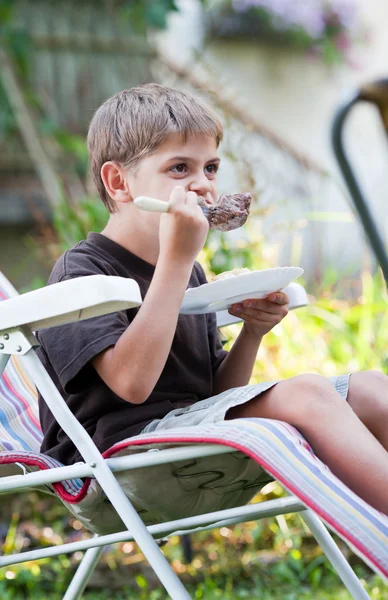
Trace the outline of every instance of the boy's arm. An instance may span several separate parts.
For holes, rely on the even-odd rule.
[[[152,281],[143,303],[134,319],[115,345],[109,348],[95,357],[93,365],[104,382],[121,398],[135,404],[144,402],[151,393],[164,368],[172,343],[177,323],[180,305],[190,276],[192,265],[170,261],[159,261],[156,267]]]
[[[217,394],[228,389],[249,384],[258,350],[263,337],[268,332],[288,314],[288,296],[282,292],[277,292],[264,299],[245,300],[240,304],[232,306],[228,312],[244,320],[244,325],[232,348],[219,367],[214,378],[213,394]]]
[[[225,358],[220,365],[217,371],[214,379],[213,390],[214,395],[235,387],[247,385],[250,380],[257,354],[262,338],[256,338],[256,336],[251,336],[243,327],[239,335]]]
[[[162,373],[170,351],[177,324],[180,306],[187,286],[195,259],[206,238],[208,223],[197,203],[197,196],[192,192],[185,193],[184,188],[176,187],[171,197],[172,209],[161,217],[159,236],[160,240],[160,248],[159,257],[151,283],[141,307],[133,320],[114,346],[109,347],[94,358],[92,363],[98,374],[110,389],[122,399],[134,404],[143,403],[150,395]]]

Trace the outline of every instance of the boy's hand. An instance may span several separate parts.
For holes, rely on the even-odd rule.
[[[266,299],[249,299],[231,306],[228,312],[234,316],[238,317],[244,320],[244,328],[246,332],[253,334],[259,339],[266,334],[288,314],[289,306],[289,299],[286,293],[280,292],[270,294]]]
[[[170,195],[170,210],[161,216],[159,230],[160,250],[160,254],[166,255],[170,259],[174,259],[178,258],[184,261],[194,262],[197,255],[202,248],[205,242],[209,227],[209,223],[198,204],[196,192],[186,192],[184,187],[180,186],[176,186],[172,191]]]

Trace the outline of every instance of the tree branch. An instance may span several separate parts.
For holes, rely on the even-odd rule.
[[[44,190],[49,204],[54,208],[58,206],[62,201],[64,196],[62,183],[56,172],[55,168],[44,149],[39,136],[33,117],[25,100],[21,85],[18,80],[11,59],[4,48],[0,46],[0,76],[5,92],[19,128],[20,133]]]

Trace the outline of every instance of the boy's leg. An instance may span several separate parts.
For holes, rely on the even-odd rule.
[[[244,404],[230,409],[227,414],[226,419],[253,417],[268,418],[285,421],[297,428],[310,444],[318,457],[347,485],[357,494],[378,510],[388,515],[388,453],[361,421],[350,406],[339,394],[327,379],[318,375],[302,375],[277,383],[274,387]]]
[[[351,375],[349,383],[348,402],[359,418],[384,447],[388,452],[388,377],[377,371],[364,371]]]

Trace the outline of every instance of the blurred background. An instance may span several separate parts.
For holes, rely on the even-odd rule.
[[[305,268],[304,282],[312,302],[310,307],[293,314],[269,336],[256,364],[254,379],[288,377],[304,370],[329,375],[364,368],[386,369],[386,288],[336,163],[329,137],[336,109],[362,85],[386,76],[388,56],[388,6],[385,0],[293,0],[0,0],[0,270],[22,291],[44,285],[56,259],[66,249],[85,237],[89,230],[101,231],[108,217],[89,176],[85,138],[89,121],[99,104],[119,90],[153,80],[191,92],[211,103],[222,119],[227,134],[220,150],[223,161],[219,176],[219,192],[251,191],[254,198],[251,217],[244,228],[224,235],[213,231],[200,258],[208,273],[217,273],[235,267],[265,268],[291,264]],[[178,541],[169,542],[166,551],[178,571],[196,586],[195,598],[349,598],[296,517],[280,519],[193,537],[194,558],[190,561]],[[385,209],[387,152],[386,135],[376,105],[360,102],[349,115],[344,142],[372,212],[386,236],[388,214]],[[12,507],[1,505],[4,551],[88,535],[51,499],[31,494],[28,501],[14,497]],[[13,568],[0,575],[2,598],[59,596],[80,558],[75,556]],[[121,597],[123,586],[134,580],[133,598],[164,598],[133,544],[125,544],[123,562],[117,550],[109,550],[91,585],[96,598],[108,598],[107,586]],[[366,581],[373,598],[388,598],[388,588],[353,557],[355,567]],[[238,325],[227,330],[226,347],[234,341]],[[283,492],[272,483],[262,495],[279,495]],[[43,512],[57,525],[44,526]]]
[[[157,81],[187,89],[213,104],[222,117],[228,134],[222,148],[224,160],[220,175],[220,191],[252,190],[257,218],[251,220],[250,228],[265,239],[272,265],[297,263],[306,268],[306,280],[317,285],[332,267],[342,278],[359,273],[362,262],[369,259],[358,224],[350,210],[330,145],[330,126],[337,106],[359,85],[383,76],[388,52],[386,29],[388,8],[384,0],[373,0],[366,5],[356,0],[299,2],[252,0],[100,1],[0,0],[3,53],[0,95],[0,237],[1,267],[16,285],[29,285],[32,276],[46,277],[54,258],[47,253],[47,236],[51,235],[53,212],[65,202],[74,206],[96,195],[87,174],[87,157],[84,140],[90,118],[97,107],[118,90],[148,81]],[[373,210],[386,229],[383,206],[386,142],[376,107],[361,103],[351,115],[346,132],[349,152]],[[38,233],[45,236],[43,256],[35,253],[27,242]],[[245,235],[239,232],[229,235],[230,242]]]

